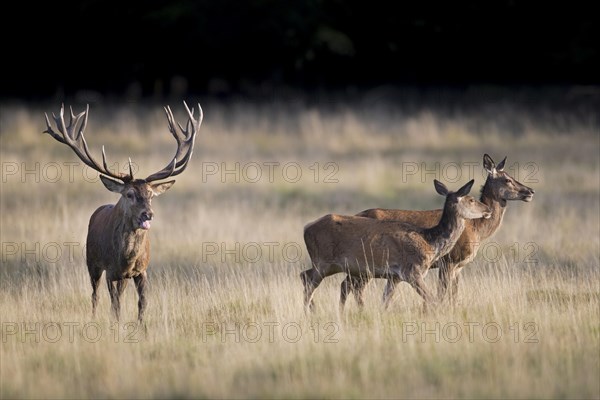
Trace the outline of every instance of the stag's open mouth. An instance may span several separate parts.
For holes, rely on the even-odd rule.
[[[151,224],[151,220],[149,219],[145,216],[141,216],[138,220],[139,228],[142,229],[146,230],[150,229]]]

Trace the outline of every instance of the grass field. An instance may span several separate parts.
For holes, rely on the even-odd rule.
[[[378,102],[357,105],[342,102],[228,103],[207,100],[202,102],[205,118],[190,165],[170,191],[154,201],[147,333],[136,325],[137,297],[132,282],[124,294],[121,323],[111,321],[108,291],[103,283],[97,319],[91,320],[91,289],[83,255],[88,219],[97,206],[118,201],[68,148],[44,134],[43,111],[58,111],[60,103],[41,106],[1,105],[1,224],[0,317],[1,323],[0,398],[231,398],[600,398],[600,127],[597,111],[529,109],[507,102],[483,102],[476,107],[403,106]],[[302,237],[303,225],[327,213],[353,214],[371,207],[421,209],[440,208],[444,199],[434,192],[433,178],[442,180],[453,190],[475,177],[477,190],[483,182],[482,155],[487,152],[498,162],[507,155],[506,171],[537,192],[532,203],[510,202],[499,233],[485,243],[476,260],[461,273],[458,303],[423,315],[421,298],[407,285],[401,285],[388,311],[380,303],[384,282],[374,281],[365,290],[366,306],[362,312],[351,299],[343,316],[336,309],[342,275],[327,278],[315,293],[316,313],[304,314],[299,273],[310,265]],[[159,105],[91,105],[86,137],[97,157],[104,143],[109,161],[122,169],[129,155],[143,177],[163,167],[175,149]],[[182,104],[170,104],[180,122],[184,120]],[[431,288],[438,282],[436,269],[426,277]]]

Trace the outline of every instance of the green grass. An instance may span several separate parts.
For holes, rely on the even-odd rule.
[[[175,187],[152,203],[156,216],[151,233],[150,295],[146,331],[134,324],[137,314],[137,297],[132,282],[124,293],[121,323],[110,321],[108,292],[102,284],[97,320],[91,320],[91,291],[83,254],[88,219],[97,206],[118,200],[78,164],[69,180],[68,163],[78,161],[69,149],[43,134],[43,111],[56,111],[57,105],[27,108],[3,105],[0,157],[2,161],[0,307],[0,398],[232,398],[600,398],[600,346],[600,191],[598,121],[569,112],[531,115],[513,108],[448,114],[435,111],[395,112],[393,107],[366,110],[344,105],[325,111],[297,105],[207,104],[202,104],[206,115],[188,170],[178,177]],[[316,313],[304,314],[299,273],[310,265],[301,234],[305,224],[329,212],[352,214],[373,207],[424,209],[441,207],[442,198],[434,193],[434,176],[456,189],[470,179],[468,163],[475,163],[476,188],[483,183],[480,159],[488,152],[497,162],[506,155],[510,174],[537,191],[532,203],[510,202],[502,227],[461,275],[458,304],[422,313],[422,300],[410,286],[401,284],[388,311],[380,305],[384,282],[376,279],[365,290],[366,307],[361,312],[351,298],[342,316],[336,309],[342,275],[327,278],[315,292]],[[122,111],[93,105],[86,136],[95,155],[105,143],[109,161],[123,164],[130,155],[143,176],[163,167],[175,150],[160,108],[126,107]],[[440,173],[450,163],[461,165],[461,178],[451,183],[446,176],[422,175],[424,167],[432,170],[438,161]],[[213,166],[232,168],[239,162],[240,182],[232,175],[208,174]],[[303,174],[296,182],[282,172],[287,163],[296,163]],[[255,164],[263,167],[261,179],[252,183],[244,173]],[[432,288],[438,283],[436,269],[425,279]],[[171,104],[178,118],[183,121],[182,106]],[[61,179],[53,179],[52,168],[61,170]],[[406,174],[412,165],[418,165],[417,174]],[[268,164],[273,166],[273,180],[268,177]]]

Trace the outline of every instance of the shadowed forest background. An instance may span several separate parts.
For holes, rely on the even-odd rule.
[[[477,1],[450,2],[438,1],[406,2],[366,1],[191,1],[107,1],[88,0],[77,2],[45,2],[31,7],[27,2],[15,2],[3,8],[4,55],[1,96],[5,98],[42,99],[78,95],[86,102],[108,95],[123,96],[128,99],[178,97],[188,94],[271,96],[286,90],[309,92],[317,90],[358,91],[384,85],[429,89],[443,87],[460,90],[472,85],[557,86],[598,84],[600,23],[598,16],[587,2],[555,3],[551,2]]]

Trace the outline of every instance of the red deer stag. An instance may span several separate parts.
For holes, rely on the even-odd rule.
[[[509,200],[520,200],[526,202],[532,201],[534,193],[533,189],[522,184],[509,175],[504,169],[506,156],[497,166],[488,154],[483,155],[483,165],[488,175],[485,183],[481,190],[480,201],[490,207],[493,215],[488,219],[474,219],[466,221],[466,226],[457,243],[451,251],[435,263],[432,268],[439,268],[440,282],[439,299],[443,300],[450,285],[450,299],[451,303],[455,302],[458,290],[458,275],[464,266],[474,259],[482,241],[491,237],[500,227]],[[368,209],[356,215],[381,220],[394,220],[407,222],[425,228],[430,228],[438,222],[442,214],[442,209],[422,211],[418,211],[387,209]],[[357,279],[350,275],[341,283],[340,307],[342,310],[349,292],[353,292],[358,303],[362,307],[364,303],[362,295],[364,287],[368,283],[368,279]]]
[[[312,293],[325,277],[341,272],[345,272],[358,281],[368,280],[372,277],[389,279],[384,299],[387,304],[396,281],[407,281],[424,299],[426,305],[435,301],[425,285],[424,278],[433,263],[452,249],[463,231],[466,219],[490,217],[490,208],[467,194],[475,181],[471,180],[456,192],[450,192],[441,182],[434,180],[436,192],[446,197],[442,217],[435,226],[425,229],[404,222],[394,221],[384,221],[358,216],[327,215],[306,226],[304,230],[304,238],[312,263],[312,268],[301,273],[305,296],[304,301],[307,308],[312,308]]]
[[[70,147],[84,164],[100,173],[100,179],[106,188],[122,196],[115,205],[102,205],[92,215],[89,222],[86,246],[87,264],[92,286],[92,315],[95,316],[98,300],[98,288],[104,270],[110,295],[113,315],[118,322],[120,311],[120,298],[127,285],[129,278],[133,278],[139,296],[138,307],[138,321],[142,322],[146,305],[147,275],[146,271],[150,256],[150,242],[148,232],[154,215],[151,206],[152,198],[165,192],[174,184],[175,180],[159,183],[154,182],[178,175],[185,170],[192,155],[195,139],[203,118],[202,110],[199,104],[199,120],[194,119],[194,110],[190,110],[185,102],[184,103],[189,118],[185,127],[175,122],[170,106],[165,107],[169,130],[175,139],[177,144],[175,155],[165,168],[143,179],[134,179],[131,162],[129,158],[129,173],[111,172],[107,165],[104,147],[102,149],[102,165],[93,158],[83,134],[87,124],[89,104],[85,111],[75,115],[71,107],[69,125],[65,125],[63,104],[58,117],[52,114],[60,135],[52,129],[47,113],[45,114],[48,134],[58,141]]]

